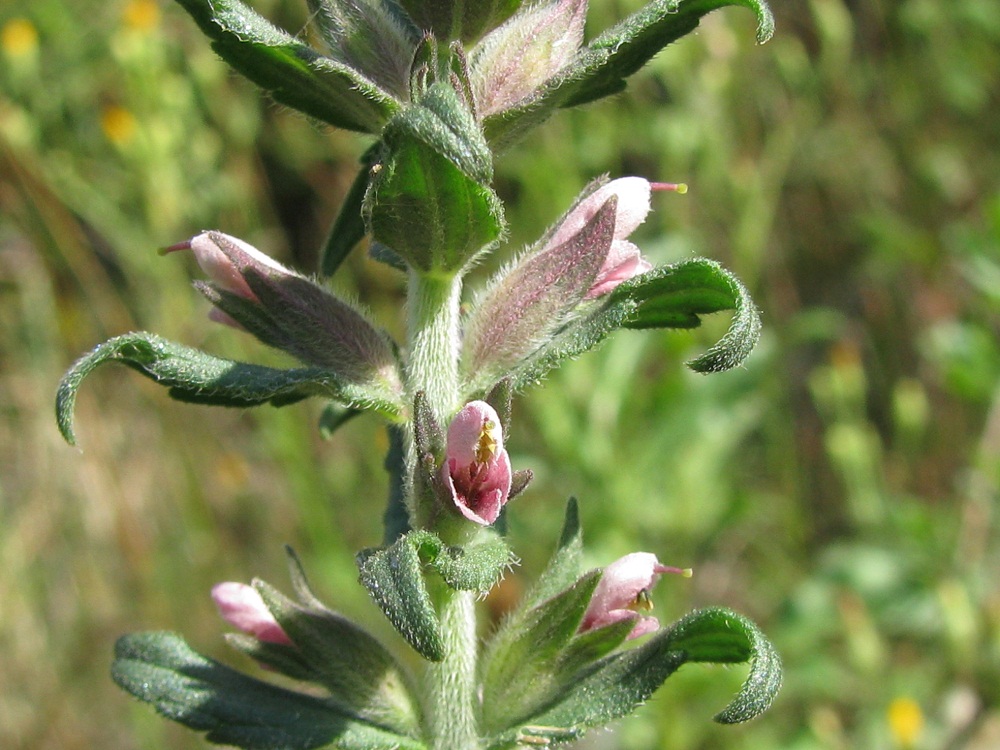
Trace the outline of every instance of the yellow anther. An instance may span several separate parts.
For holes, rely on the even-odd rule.
[[[648,589],[641,589],[636,596],[634,602],[630,605],[630,609],[635,610],[641,610],[648,611],[652,610],[654,606]]]
[[[497,452],[499,443],[498,434],[498,425],[491,420],[486,420],[483,425],[476,449],[476,460],[480,463],[484,463],[495,456]]]

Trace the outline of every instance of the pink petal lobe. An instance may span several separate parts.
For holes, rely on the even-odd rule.
[[[211,593],[222,617],[230,624],[239,630],[253,636],[263,642],[267,642],[291,645],[291,641],[272,615],[258,592],[251,586],[236,582],[224,582],[214,586]]]

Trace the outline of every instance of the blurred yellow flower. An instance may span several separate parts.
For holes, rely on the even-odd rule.
[[[124,146],[132,140],[137,126],[135,116],[127,109],[118,105],[111,105],[104,108],[101,115],[101,128],[106,138],[116,146]]]
[[[891,702],[887,710],[887,719],[892,735],[897,746],[906,749],[914,747],[923,730],[924,724],[924,715],[918,703],[910,697],[898,697]]]
[[[160,16],[160,10],[155,0],[131,0],[124,8],[122,18],[125,26],[134,31],[147,32],[153,29],[159,24]]]
[[[38,48],[38,33],[35,27],[29,20],[22,18],[14,18],[5,23],[0,33],[0,46],[5,54],[11,57],[22,57],[32,53]]]

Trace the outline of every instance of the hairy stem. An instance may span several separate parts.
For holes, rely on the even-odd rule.
[[[445,658],[440,662],[431,664],[425,674],[425,687],[428,740],[430,750],[480,750],[476,705],[476,681],[477,639],[474,592],[458,591],[448,588],[442,584],[438,607],[445,648]]]
[[[408,289],[409,357],[407,368],[407,381],[411,397],[418,391],[423,391],[439,422],[445,424],[459,407],[458,369],[460,341],[459,320],[459,304],[462,279],[456,275],[427,275],[411,270]]]
[[[424,680],[428,743],[431,750],[476,750],[480,747],[476,706],[477,633],[474,593],[452,590],[439,579],[427,581],[434,591],[446,653],[443,660],[429,665]],[[461,276],[422,274],[411,270],[408,289],[409,357],[407,367],[407,383],[411,399],[417,391],[423,391],[438,422],[445,426],[460,406],[458,366],[460,349],[459,304],[461,289]],[[414,497],[415,473],[418,469],[411,433],[407,440],[406,464],[410,481],[407,490],[410,500],[411,519],[418,527],[434,515],[433,509],[415,507],[422,499]]]

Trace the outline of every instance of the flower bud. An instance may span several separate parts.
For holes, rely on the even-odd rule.
[[[292,645],[292,641],[277,622],[265,604],[260,594],[251,586],[237,582],[222,582],[213,587],[211,594],[223,619],[239,630],[263,642]]]
[[[662,573],[675,573],[687,576],[691,575],[690,569],[682,569],[661,565],[653,553],[637,552],[622,557],[606,567],[593,595],[580,627],[580,633],[592,630],[629,619],[636,623],[627,638],[632,639],[655,631],[660,627],[657,618],[639,614],[639,610],[652,610],[652,603],[649,595]]]
[[[373,326],[362,313],[309,279],[282,265],[243,241],[216,231],[208,231],[185,242],[163,249],[166,253],[189,248],[212,283],[196,282],[194,286],[216,306],[211,316],[214,320],[246,330],[268,345],[284,350],[305,363],[328,370],[347,382],[377,386],[396,391],[399,386],[395,355],[389,338]]]
[[[473,401],[462,408],[449,425],[446,442],[446,457],[441,469],[441,480],[456,508],[465,518],[482,525],[489,525],[495,522],[503,506],[508,501],[512,480],[512,472],[509,457],[503,445],[503,437],[500,419],[495,410],[484,401]]]
[[[244,277],[246,270],[251,269],[262,275],[267,274],[294,276],[293,272],[242,240],[216,231],[206,231],[187,241],[162,249],[163,254],[188,249],[192,251],[200,268],[219,289],[250,300],[258,300]]]
[[[650,200],[651,190],[671,190],[681,193],[687,192],[684,184],[652,183],[640,177],[626,177],[610,181],[585,194],[570,210],[547,239],[545,249],[562,244],[580,233],[611,197],[616,197],[615,225],[611,245],[607,250],[603,264],[585,298],[592,299],[609,293],[622,282],[652,269],[652,265],[642,257],[639,248],[626,239],[646,218],[650,210]],[[604,251],[600,247],[594,251]]]
[[[503,112],[529,97],[574,60],[583,41],[587,0],[552,0],[525,8],[489,34],[477,45],[471,57],[472,77],[478,113],[483,117]]]

